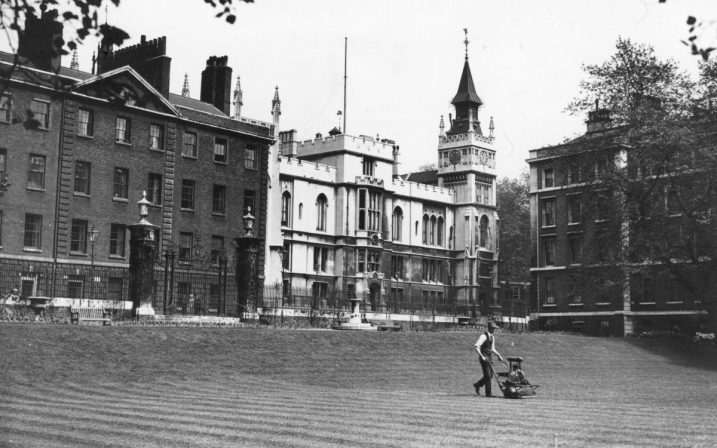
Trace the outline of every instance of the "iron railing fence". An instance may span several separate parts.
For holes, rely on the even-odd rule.
[[[351,311],[351,304],[350,295],[354,294],[354,290],[332,289],[318,292],[314,289],[293,287],[285,291],[280,285],[273,287],[265,287],[263,297],[262,308],[288,308],[329,312],[346,312]],[[391,294],[386,294],[381,298],[372,302],[370,299],[361,303],[361,312],[414,314],[439,315],[470,315],[470,306],[457,306],[453,298],[438,298],[434,296],[425,296],[418,294],[411,296],[399,296]]]
[[[0,268],[0,291],[7,294],[16,288],[22,297],[40,296],[103,300],[117,302],[129,301],[129,270],[127,266],[83,265],[31,261],[5,260]],[[152,305],[157,314],[215,315],[238,316],[243,312],[241,292],[236,287],[234,269],[226,263],[208,263],[193,265],[177,263],[173,266],[160,256],[155,264],[154,271],[155,277]],[[356,294],[353,290],[333,289],[316,290],[311,288],[293,287],[287,290],[279,283],[275,286],[264,286],[258,295],[257,308],[290,308],[316,311],[325,313],[351,312],[351,298]],[[414,294],[401,295],[388,293],[375,300],[368,299],[361,303],[361,312],[462,316],[475,316],[479,306],[456,303],[456,299],[445,296]]]

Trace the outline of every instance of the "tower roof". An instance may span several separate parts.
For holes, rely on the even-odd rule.
[[[472,76],[467,57],[466,58],[457,93],[453,99],[451,104],[455,105],[468,102],[475,103],[478,105],[483,105],[482,101],[476,91],[473,81]]]

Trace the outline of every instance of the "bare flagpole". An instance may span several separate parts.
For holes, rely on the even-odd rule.
[[[344,90],[343,113],[343,133],[346,134],[346,119],[347,113],[346,109],[347,87],[347,37],[345,37],[345,49],[344,72]]]

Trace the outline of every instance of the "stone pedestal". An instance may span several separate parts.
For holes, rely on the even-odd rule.
[[[249,236],[246,236],[235,239],[236,245],[236,270],[235,275],[237,290],[237,316],[244,317],[246,313],[255,313],[261,298],[260,293],[259,270],[259,254],[263,247],[263,240]]]
[[[139,223],[129,226],[130,234],[129,284],[129,293],[132,304],[132,317],[136,318],[140,315],[154,315],[152,304],[154,290],[154,266],[157,249],[157,241],[155,241],[155,231],[158,227],[150,224]]]
[[[334,329],[345,330],[361,330],[376,331],[377,327],[374,326],[369,323],[363,323],[360,310],[360,304],[362,300],[354,297],[351,301],[351,313],[347,322],[343,322],[338,325],[334,327]]]

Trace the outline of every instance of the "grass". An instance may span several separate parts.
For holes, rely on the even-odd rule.
[[[0,446],[170,446],[174,447],[205,446],[495,446],[588,447],[621,446],[712,447],[717,433],[714,417],[717,407],[717,357],[714,349],[684,345],[664,340],[601,339],[561,334],[498,335],[497,346],[503,355],[522,355],[525,359],[524,370],[531,381],[541,386],[536,397],[522,400],[477,397],[470,386],[478,377],[479,367],[472,349],[477,333],[372,333],[265,329],[179,328],[1,324],[0,329]]]

